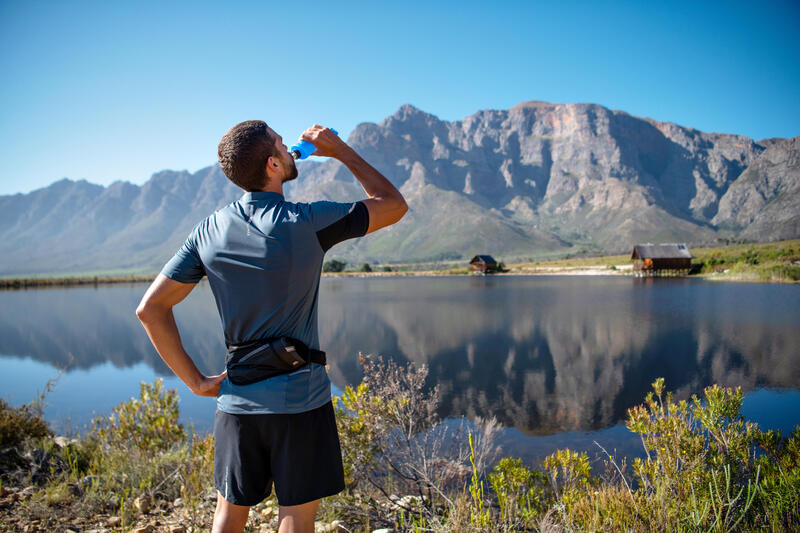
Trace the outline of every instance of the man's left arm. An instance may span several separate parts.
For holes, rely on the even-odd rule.
[[[226,373],[214,376],[206,376],[201,373],[183,347],[173,313],[172,308],[185,298],[197,284],[195,283],[182,283],[159,274],[143,297],[136,311],[137,315],[158,353],[171,370],[186,384],[193,393],[202,396],[216,396]]]
[[[368,227],[366,233],[370,233],[397,222],[404,216],[408,209],[407,203],[402,195],[392,183],[378,171],[368,163],[346,143],[329,129],[319,125],[314,125],[301,135],[301,139],[310,142],[315,145],[316,149],[313,155],[324,157],[333,157],[343,163],[353,174],[362,186],[368,198],[362,201],[368,212]]]

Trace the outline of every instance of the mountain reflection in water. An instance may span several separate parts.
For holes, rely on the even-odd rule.
[[[715,283],[683,279],[637,280],[621,277],[508,277],[325,278],[321,283],[319,324],[321,342],[328,355],[332,382],[340,388],[361,381],[357,352],[381,354],[399,361],[430,365],[429,381],[442,386],[441,416],[496,417],[505,425],[533,434],[605,428],[624,419],[626,408],[641,402],[655,377],[665,376],[668,388],[684,398],[713,383],[749,390],[762,387],[800,389],[800,290],[795,286]],[[124,369],[144,361],[162,375],[171,373],[155,353],[133,313],[146,284],[125,286],[0,292],[0,355],[28,357],[62,367],[72,355],[71,369],[88,369],[107,362]],[[208,285],[203,282],[175,311],[185,347],[205,373],[223,369],[224,347],[219,320]]]

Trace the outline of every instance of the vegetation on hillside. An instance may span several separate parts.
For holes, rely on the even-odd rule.
[[[691,248],[693,257],[691,274],[710,278],[776,282],[795,282],[800,280],[800,239],[768,243],[739,244],[712,248]],[[606,269],[610,271],[618,271],[623,267],[631,265],[630,253],[610,256],[585,256],[510,265],[510,271],[514,273],[537,272],[550,272],[560,269],[568,270],[589,269]]]
[[[358,386],[348,387],[336,404],[348,490],[322,502],[320,530],[334,531],[339,524],[349,531],[368,531],[385,526],[400,531],[510,532],[515,531],[792,531],[800,528],[800,426],[788,438],[775,431],[764,431],[741,416],[742,391],[711,386],[699,397],[678,401],[665,391],[663,379],[656,380],[644,403],[628,410],[627,427],[641,438],[644,454],[631,462],[606,454],[602,466],[593,468],[586,454],[557,449],[535,470],[513,457],[498,458],[494,440],[498,427],[493,421],[446,423],[437,417],[438,388],[425,387],[426,369],[361,356],[365,379]],[[98,418],[85,434],[72,440],[52,436],[37,407],[0,405],[0,531],[30,531],[108,527],[114,530],[199,531],[208,529],[214,506],[212,438],[187,431],[178,422],[177,395],[156,383],[142,384],[139,397],[118,405],[110,415]],[[269,531],[276,525],[276,501],[271,498],[252,509],[247,531]]]
[[[322,271],[326,273],[336,273],[344,271],[347,263],[334,259],[323,262]]]
[[[792,240],[772,243],[747,244],[728,246],[720,248],[705,248],[693,250],[693,273],[706,275],[727,277],[746,280],[763,281],[795,282],[800,280],[800,240]]]

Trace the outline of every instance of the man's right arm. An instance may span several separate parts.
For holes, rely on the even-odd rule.
[[[348,167],[363,187],[368,197],[364,202],[369,214],[369,225],[367,231],[369,233],[398,222],[407,211],[408,207],[402,195],[392,183],[368,163],[340,138],[330,130],[319,125],[315,125],[304,132],[301,138],[314,144],[316,148],[314,155],[336,158]]]
[[[136,313],[157,352],[169,367],[189,388],[193,393],[203,396],[216,396],[226,373],[214,376],[206,376],[201,373],[183,347],[173,313],[172,308],[185,298],[195,286],[195,284],[177,282],[160,273],[146,292],[137,308]]]

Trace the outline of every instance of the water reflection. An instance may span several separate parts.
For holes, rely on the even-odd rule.
[[[157,355],[135,316],[135,309],[147,285],[143,284],[122,285],[0,292],[0,354],[30,357],[60,368],[69,364],[69,369],[86,369],[109,362],[118,367],[129,367],[144,361],[160,374],[165,375],[172,373]],[[187,299],[188,304],[179,306],[175,312],[186,348],[196,359],[204,372],[221,366],[215,357],[225,353],[216,313],[207,285],[204,284]]]
[[[329,355],[332,381],[339,387],[361,380],[356,354],[360,351],[430,365],[430,379],[442,387],[442,416],[495,416],[506,425],[534,434],[608,427],[623,419],[626,408],[640,402],[655,377],[663,376],[680,397],[699,392],[706,384],[740,385],[746,390],[762,387],[800,388],[800,291],[791,286],[719,284],[693,280],[634,280],[624,278],[504,277],[498,278],[338,278],[322,280],[319,335]],[[165,376],[170,373],[154,352],[133,313],[145,285],[60,289],[0,293],[0,352],[62,366],[71,352],[75,368],[89,368],[109,361],[117,367],[131,367],[143,361]],[[186,348],[204,372],[216,372],[222,368],[224,349],[217,315],[208,286],[202,283],[175,312]]]
[[[352,353],[352,347],[431,365],[431,377],[444,389],[443,415],[496,415],[504,424],[535,433],[604,428],[623,418],[627,408],[641,401],[655,377],[661,376],[684,397],[713,382],[749,388],[760,386],[796,388],[800,382],[799,332],[795,326],[798,316],[798,293],[794,287],[721,285],[692,280],[657,280],[665,283],[644,285],[629,279],[566,278],[422,279],[397,291],[397,280],[372,280],[364,290],[347,291],[321,310],[321,336],[334,353]],[[340,382],[356,382],[360,377],[354,359],[335,364],[333,377]],[[342,286],[366,283],[361,280],[336,280]]]

